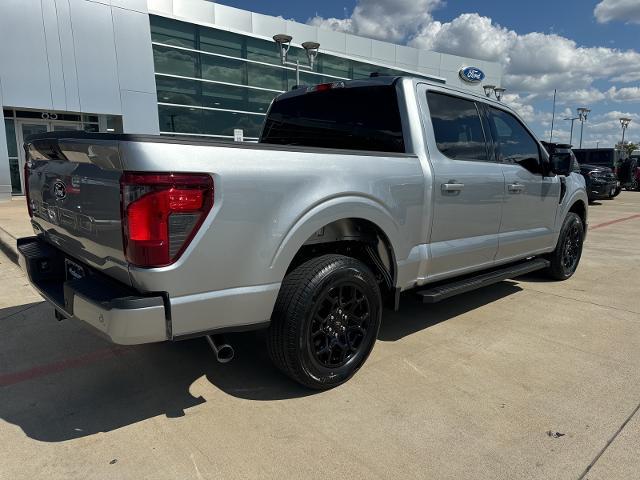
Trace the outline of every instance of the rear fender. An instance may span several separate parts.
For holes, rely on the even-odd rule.
[[[390,212],[381,204],[365,197],[350,196],[333,198],[313,207],[302,215],[291,225],[273,257],[270,267],[277,278],[283,278],[296,254],[309,238],[328,224],[343,219],[350,218],[366,220],[379,227],[386,236],[396,260],[406,258],[409,250],[402,240],[400,227],[394,220]]]

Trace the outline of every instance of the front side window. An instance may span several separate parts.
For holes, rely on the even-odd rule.
[[[475,102],[464,99],[430,91],[427,95],[428,104],[438,150],[449,158],[457,160],[477,160],[484,161],[488,160],[485,137],[480,118]]]
[[[504,111],[489,106],[489,121],[495,141],[497,145],[497,154],[500,161],[507,164],[517,164],[535,174],[542,174],[540,154],[537,142],[514,116]]]

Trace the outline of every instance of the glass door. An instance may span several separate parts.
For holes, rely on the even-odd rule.
[[[22,147],[25,138],[35,134],[45,133],[49,131],[48,122],[44,121],[30,121],[28,122],[17,122],[18,153],[19,155],[18,162],[11,164],[11,176],[14,194],[22,194],[24,191],[24,171],[25,153]]]
[[[16,130],[18,146],[18,157],[17,161],[12,161],[10,165],[13,194],[22,194],[24,191],[24,171],[25,153],[22,146],[26,138],[32,135],[54,131],[73,131],[82,129],[82,124],[78,122],[66,122],[41,120],[30,120],[26,121],[16,121]]]

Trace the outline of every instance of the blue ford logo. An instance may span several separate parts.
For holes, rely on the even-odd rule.
[[[478,68],[474,67],[463,67],[459,72],[459,76],[465,81],[469,83],[478,83],[484,80],[485,76],[484,72]]]
[[[61,181],[58,181],[54,183],[53,187],[53,191],[54,195],[57,200],[61,200],[65,198],[66,196],[66,188],[65,184]]]

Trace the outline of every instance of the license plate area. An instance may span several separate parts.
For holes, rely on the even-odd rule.
[[[76,280],[80,279],[86,276],[87,272],[85,267],[69,259],[65,259],[65,278],[67,281]]]

